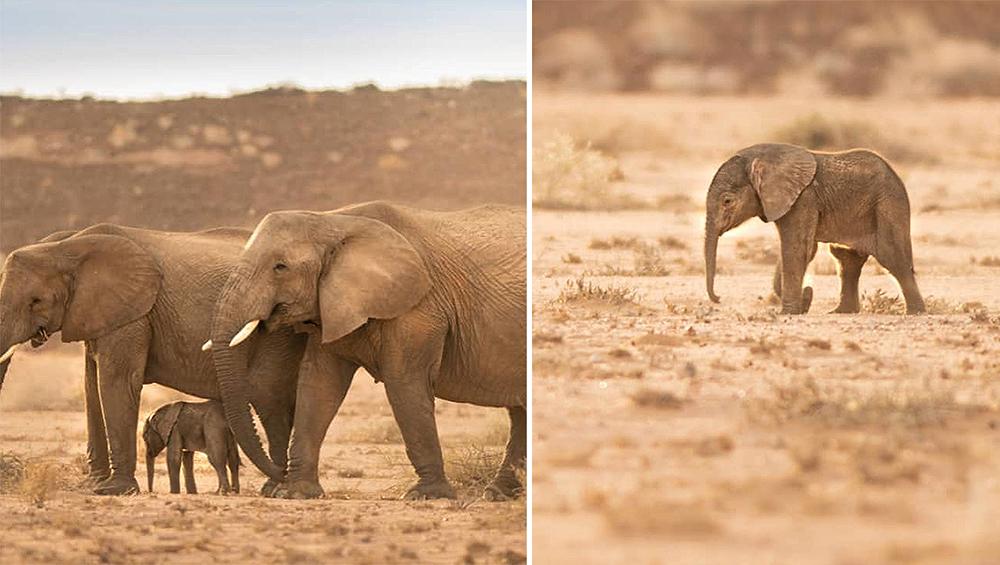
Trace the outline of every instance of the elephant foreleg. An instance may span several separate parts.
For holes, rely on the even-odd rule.
[[[182,455],[181,444],[180,439],[175,431],[168,440],[166,458],[169,483],[169,492],[172,494],[180,494],[180,475]]]
[[[288,471],[285,483],[276,489],[275,495],[287,498],[316,498],[323,496],[323,490],[319,482],[318,472],[320,449],[330,424],[342,403],[358,367],[354,364],[324,352],[319,336],[311,339],[300,369],[295,406],[294,424],[290,441]]]
[[[497,473],[490,486],[486,488],[485,497],[491,500],[506,500],[519,495],[524,490],[516,471],[525,469],[527,457],[526,446],[527,442],[526,409],[522,407],[508,407],[510,422],[510,435],[504,459]]]
[[[117,495],[139,493],[139,487],[135,478],[136,456],[136,436],[140,395],[143,382],[149,339],[148,322],[133,323],[96,341],[98,385],[110,452],[111,476],[95,489],[95,493]],[[143,354],[128,353],[137,351]]]
[[[194,451],[182,451],[182,457],[181,461],[184,473],[185,487],[185,491],[189,494],[197,494],[197,489],[194,476],[194,463],[193,461]]]
[[[815,216],[806,217],[802,214],[790,214],[780,220],[779,231],[781,251],[781,289],[782,314],[801,314],[807,312],[812,300],[812,288],[804,292],[802,284],[807,267],[816,251],[815,229],[816,221]]]
[[[107,436],[104,421],[104,417],[100,402],[100,395],[98,385],[98,377],[97,364],[94,358],[91,345],[87,344],[85,348],[85,406],[87,425],[87,456],[89,472],[88,477],[89,481],[95,485],[109,478],[111,474]]]

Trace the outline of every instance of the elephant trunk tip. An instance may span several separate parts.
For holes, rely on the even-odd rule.
[[[714,303],[720,303],[720,297],[713,292],[709,290],[708,295],[710,300]]]

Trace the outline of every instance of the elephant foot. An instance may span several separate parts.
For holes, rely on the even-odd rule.
[[[280,484],[269,477],[263,485],[260,490],[260,494],[265,497],[269,498],[273,498],[276,490]]]
[[[860,306],[856,304],[846,304],[842,303],[833,310],[828,313],[835,314],[855,314],[860,312]]]
[[[506,476],[497,476],[489,486],[485,490],[483,495],[484,499],[494,502],[508,501],[516,498],[524,493],[523,487],[518,479],[512,473]]]
[[[112,476],[96,486],[93,490],[94,494],[106,496],[135,495],[140,492],[139,486],[134,477]]]
[[[82,480],[82,485],[86,488],[93,488],[108,480],[111,476],[110,471],[106,471],[96,472],[92,471]]]
[[[926,313],[925,305],[922,303],[911,306],[907,304],[907,315],[917,315]]]
[[[443,478],[433,481],[420,480],[403,495],[403,500],[425,500],[446,498],[451,499],[457,498],[455,492],[447,479]]]
[[[322,498],[325,493],[318,481],[304,480],[295,480],[297,481],[284,482],[277,485],[271,495],[273,498],[296,499],[313,499]]]

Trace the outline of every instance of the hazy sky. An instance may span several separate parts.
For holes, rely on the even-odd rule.
[[[462,81],[478,78],[526,78],[526,1],[520,0],[385,1],[381,0],[260,2],[239,0],[170,2],[138,1],[0,0],[0,91],[37,96],[79,96],[86,93],[109,98],[177,97],[193,93],[222,95],[290,81],[308,88],[344,88],[358,83],[375,82],[383,87]]]

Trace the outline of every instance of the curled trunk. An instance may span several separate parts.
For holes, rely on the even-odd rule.
[[[284,470],[273,463],[265,452],[250,411],[250,384],[248,378],[249,344],[243,344],[236,347],[228,347],[229,341],[249,320],[240,318],[240,313],[245,310],[237,305],[247,296],[239,281],[240,275],[236,272],[222,294],[216,312],[212,335],[213,339],[212,353],[221,397],[227,422],[239,446],[259,470],[275,481],[283,480]]]
[[[705,235],[705,246],[704,250],[705,260],[706,284],[707,292],[709,297],[712,302],[718,303],[720,300],[714,291],[714,283],[716,271],[716,259],[718,239],[719,238],[718,231],[714,226],[714,222],[710,218],[706,220]]]

